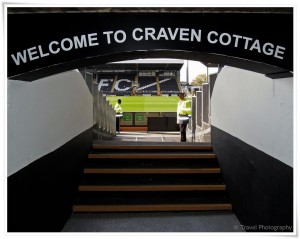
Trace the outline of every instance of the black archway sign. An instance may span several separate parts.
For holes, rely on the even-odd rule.
[[[291,77],[293,70],[293,14],[259,13],[125,13],[76,13],[72,14],[60,13],[48,14],[8,14],[7,34],[7,49],[8,79],[31,81],[52,74],[76,68],[114,61],[141,58],[166,57],[196,60],[202,62],[233,66],[262,73],[272,78]]]

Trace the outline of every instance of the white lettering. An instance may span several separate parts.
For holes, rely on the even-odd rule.
[[[99,81],[98,90],[99,91],[101,91],[102,86],[109,86],[109,84],[107,82],[110,80],[108,79],[102,79]]]
[[[169,40],[166,32],[164,28],[161,28],[158,34],[157,39],[158,40],[160,40],[160,38],[165,38],[165,40]]]
[[[41,45],[38,46],[39,52],[41,57],[45,57],[49,55],[49,53],[44,54],[42,49]]]
[[[283,59],[284,52],[286,48],[281,46],[274,46],[274,44],[270,43],[266,43],[262,44],[258,39],[253,40],[255,39],[249,37],[237,35],[235,34],[230,35],[229,33],[223,33],[219,36],[218,32],[214,31],[210,31],[207,36],[207,39],[209,43],[214,44],[218,43],[224,46],[232,45],[235,47],[239,47],[242,38],[244,41],[244,45],[240,47],[242,47],[246,50],[252,51],[255,50],[259,53],[262,53],[268,56],[273,56],[279,59]],[[234,41],[232,41],[232,38],[234,38]]]
[[[157,40],[156,39],[154,35],[155,33],[155,29],[153,28],[145,28],[145,40],[148,40],[149,39],[149,35],[153,40]]]
[[[255,40],[253,44],[252,45],[249,50],[252,51],[254,49],[255,49],[260,53],[261,53],[260,44],[259,40]]]
[[[212,41],[211,36],[212,34],[218,36],[218,33],[214,31],[210,31],[212,32],[209,32],[207,36],[208,42],[214,44],[218,42],[218,40],[217,39],[213,40]]]
[[[15,54],[11,54],[11,56],[14,62],[17,66],[21,64],[22,63],[27,63],[27,61],[32,61],[41,58],[49,56],[51,54],[58,54],[61,50],[65,51],[69,51],[75,48],[76,49],[91,46],[95,46],[100,44],[97,41],[97,33],[90,33],[90,34],[78,36],[75,36],[71,38],[65,38],[60,41],[62,42],[55,41],[51,41],[48,46],[48,48],[49,52],[45,51],[44,50],[42,45],[39,45],[23,50],[23,52],[18,52]]]
[[[108,32],[103,32],[103,34],[107,36],[107,43],[110,44],[111,44],[111,39],[110,35],[113,34],[113,31],[106,31]]]
[[[72,40],[68,38],[64,38],[61,42],[61,48],[65,51],[69,51],[73,48],[73,44]],[[65,42],[69,42],[69,47],[67,47],[65,46]]]
[[[283,59],[283,56],[278,55],[280,54],[284,54],[285,47],[279,46],[277,46],[275,50],[274,58],[275,57],[281,59]]]
[[[84,35],[74,36],[68,38],[64,38],[59,41],[54,40],[50,42],[47,49],[46,45],[37,45],[26,49],[11,55],[12,60],[14,61],[15,65],[19,66],[20,64],[25,63],[49,56],[51,54],[57,54],[63,51],[67,52],[76,49],[84,48],[92,46],[98,46],[99,44],[96,32]],[[252,51],[283,60],[286,48],[282,46],[275,45],[269,42],[261,42],[260,40],[245,36],[223,32],[224,33],[219,33],[216,31],[210,31],[207,35],[207,42],[211,44],[218,44],[221,46],[226,46],[238,48],[239,46],[243,50]],[[171,40],[182,41],[201,42],[202,32],[200,29],[179,28],[166,28],[162,27],[157,30],[151,26],[146,28],[135,28],[132,32],[132,39],[136,41],[149,40],[158,40],[167,41]],[[117,43],[124,43],[127,37],[126,32],[122,30],[118,30],[116,31],[106,31],[102,33],[104,37],[106,36],[107,44],[111,44],[113,40]],[[116,87],[118,87],[119,83],[123,81],[127,81],[127,79],[121,79],[123,80],[118,82]]]
[[[118,43],[123,43],[126,39],[126,34],[123,30],[119,30],[115,32],[114,36],[114,40]],[[122,35],[120,39],[119,40],[118,35],[121,34]]]
[[[185,28],[180,28],[180,40],[183,41],[189,41],[189,37],[188,39],[189,33],[189,29]]]
[[[13,59],[16,65],[20,65],[20,61],[21,59],[23,63],[26,63],[27,62],[26,55],[26,50],[23,50],[23,55],[19,52],[17,52],[16,58],[14,54],[11,55],[11,56]]]
[[[98,40],[97,37],[97,33],[90,33],[92,34],[88,34],[88,38],[89,46],[96,46],[100,44],[96,41]],[[97,42],[94,42],[95,41]]]
[[[269,55],[273,55],[274,49],[274,45],[270,43],[266,43],[264,44],[262,49],[264,54]],[[268,48],[269,45],[270,48]]]
[[[135,30],[134,28],[132,35],[134,40],[139,41],[143,39],[143,36],[137,37],[136,34],[137,30],[138,31],[142,33],[144,31],[140,28],[136,28]]]
[[[132,38],[137,41],[146,40],[169,40],[190,41],[194,41],[201,42],[201,31],[200,29],[194,30],[196,29],[182,28],[176,28],[174,29],[161,27],[158,31],[154,28],[150,27],[142,29],[143,28],[135,28],[132,32]]]
[[[52,41],[49,45],[49,49],[50,53],[55,54],[59,53],[60,52],[60,48],[58,48],[55,50],[54,51],[52,45],[55,44],[55,45],[59,45],[60,44],[56,41]]]
[[[128,79],[121,79],[117,81],[115,85],[115,89],[118,91],[128,91],[131,87],[131,81]],[[130,86],[128,87],[124,87],[122,90],[119,86],[119,84],[122,82],[126,82],[130,83]]]
[[[197,32],[193,29],[192,28],[191,35],[191,41],[194,41],[194,37],[197,41],[197,42],[201,42],[201,30],[198,30],[198,35]]]
[[[248,37],[243,37],[243,39],[247,40],[245,42],[244,49],[247,49],[248,47],[249,40],[250,41],[253,39]]]
[[[178,32],[178,28],[175,29],[173,33],[171,29],[172,28],[168,28],[168,30],[171,40],[175,40]]]
[[[81,39],[79,40],[78,36],[76,36],[72,39],[74,39],[74,43],[75,49],[86,47],[87,47],[86,35],[85,37],[85,35],[81,35]]]
[[[30,62],[31,61],[35,60],[39,58],[39,56],[33,56],[37,54],[37,52],[36,47],[34,47],[27,49],[27,50],[29,58]]]
[[[239,38],[240,39],[242,39],[242,36],[233,34],[232,36],[235,38],[235,42],[234,47],[237,47],[238,45]]]
[[[222,33],[220,36],[220,43],[223,45],[229,45],[231,42],[231,38],[230,34],[226,33]],[[222,40],[224,39],[224,35],[226,39],[227,36],[227,41]]]

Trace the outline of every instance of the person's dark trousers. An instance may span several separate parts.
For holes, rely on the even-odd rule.
[[[116,117],[116,132],[120,132],[120,118],[118,117]]]
[[[181,140],[179,141],[183,142],[186,142],[186,129],[187,125],[185,124],[180,124],[180,128]]]

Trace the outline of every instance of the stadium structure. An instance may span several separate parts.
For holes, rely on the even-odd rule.
[[[185,60],[173,59],[141,59],[135,60],[117,62],[100,65],[91,66],[81,70],[82,74],[84,74],[93,96],[98,99],[97,93],[106,100],[112,107],[120,97],[122,99],[123,117],[120,121],[120,131],[178,131],[179,127],[176,121],[176,114],[178,98],[178,92],[187,90],[186,84],[181,87],[180,76],[180,72]],[[102,125],[97,128],[96,137],[107,137],[106,130],[97,130],[103,128]],[[103,106],[99,106],[100,103],[96,100],[94,100],[98,105],[94,106],[94,111],[97,116]],[[89,84],[87,74],[91,75]]]
[[[92,68],[98,84],[98,90],[103,92],[104,95],[128,96],[129,95],[141,95],[145,96],[154,95],[177,95],[180,90],[181,92],[180,77],[180,69],[182,68],[184,61],[182,60],[167,60],[159,59],[155,60],[149,59],[151,60],[145,60],[127,61],[96,66]]]

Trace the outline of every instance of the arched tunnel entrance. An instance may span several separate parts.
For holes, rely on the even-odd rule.
[[[182,14],[178,12],[162,13],[86,13],[81,15],[69,13],[23,14],[12,11],[8,15],[7,50],[8,82],[8,219],[9,231],[59,231],[69,216],[83,166],[83,161],[90,149],[93,128],[92,111],[85,108],[93,104],[87,88],[82,82],[78,73],[69,70],[117,61],[144,58],[170,58],[196,60],[208,65],[213,64],[224,66],[218,76],[211,101],[213,118],[212,123],[212,147],[218,158],[235,212],[241,222],[250,227],[261,225],[264,229],[269,225],[293,225],[293,152],[292,125],[293,37],[293,16],[292,9],[286,9],[265,11],[252,9],[227,13],[217,12],[204,12],[200,9],[195,12]],[[17,200],[23,195],[28,195],[25,201],[28,208],[22,207]],[[37,20],[45,24],[43,29],[27,28],[34,25]],[[47,201],[52,211],[46,216],[42,213]],[[21,216],[29,213],[33,215],[31,223],[24,223],[26,218]],[[57,221],[52,227],[41,222],[41,218],[48,222]],[[281,34],[278,34],[278,26],[283,26]],[[238,25],[234,24],[237,20],[242,24]]]
[[[8,17],[8,78],[12,80],[31,81],[64,71],[113,62],[132,59],[161,58],[187,59],[201,62],[206,65],[231,66],[263,74],[267,77],[274,79],[293,77],[292,13],[291,9],[286,8],[278,9],[257,8],[233,9],[207,9],[203,8],[187,9],[179,12],[174,9],[169,9],[164,13],[151,10],[136,10],[128,12],[118,10],[114,11],[102,9],[99,14],[92,11],[88,13],[80,13],[80,19],[77,13],[64,14],[60,13],[32,14],[22,14],[22,9],[11,8]],[[37,21],[42,21],[48,33],[42,33],[26,26],[32,25]],[[279,24],[287,26],[278,34],[277,28]],[[24,41],[18,41],[16,35],[25,35]],[[141,17],[144,21],[135,21]],[[240,25],[233,24],[238,20]]]
[[[220,9],[189,9],[179,12],[170,8],[166,13],[147,11],[142,11],[118,12],[102,10],[100,14],[94,12],[80,13],[80,19],[77,13],[59,14],[22,14],[22,10],[11,9],[11,14],[8,14],[8,77],[12,80],[30,81],[68,70],[123,60],[153,58],[164,58],[185,59],[199,61],[206,65],[231,66],[263,74],[273,79],[293,77],[293,63],[292,54],[293,50],[292,37],[292,15],[290,9],[268,9],[264,8],[248,9],[227,9],[226,13]],[[26,27],[37,22],[37,18],[45,24],[44,28],[48,32],[42,34],[34,29]],[[279,24],[287,26],[281,30],[281,34],[277,34],[277,28]],[[27,36],[23,41],[18,41],[16,34]],[[236,19],[242,23],[238,27],[235,23]],[[135,21],[142,17],[144,21]],[[247,29],[239,27],[246,25]],[[269,14],[265,17],[264,12]]]

